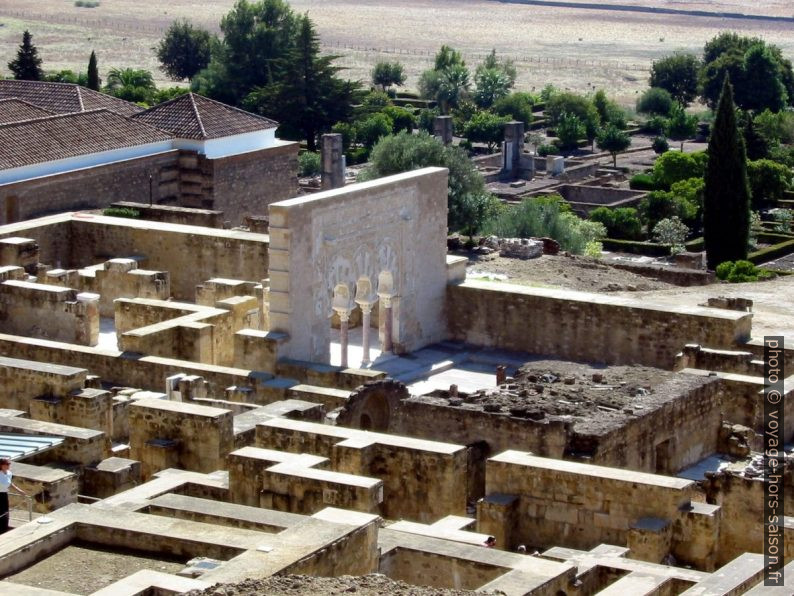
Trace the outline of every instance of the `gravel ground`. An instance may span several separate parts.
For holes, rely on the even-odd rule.
[[[495,253],[488,255],[469,255],[468,276],[475,279],[487,279],[495,273],[497,279],[516,284],[591,292],[648,291],[676,288],[671,284],[658,281],[616,268],[591,258],[559,255],[555,256],[545,255],[539,258],[527,260],[502,257]]]
[[[246,580],[237,584],[224,584],[201,591],[190,591],[187,596],[256,596],[266,594],[270,596],[302,596],[355,594],[359,596],[474,596],[475,592],[470,591],[442,589],[414,586],[401,582],[394,581],[379,573],[359,577],[345,576],[334,578],[325,578],[306,576],[276,576],[263,580]]]
[[[100,550],[87,545],[76,545],[72,544],[22,571],[7,578],[10,582],[46,589],[84,595],[90,594],[132,574],[140,570],[147,569],[168,573],[176,573],[184,568],[185,564],[180,562],[156,560],[136,552],[112,551]],[[0,594],[11,593],[4,590],[0,581]]]

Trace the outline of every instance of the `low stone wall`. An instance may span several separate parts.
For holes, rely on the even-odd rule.
[[[56,268],[75,269],[120,257],[140,257],[139,264],[153,270],[169,272],[172,296],[179,300],[194,300],[196,287],[208,279],[219,277],[259,282],[267,277],[269,236],[241,231],[215,229],[79,213],[67,213],[60,215],[0,227],[0,238],[19,236],[33,239],[39,244],[41,262]]]
[[[155,399],[144,399],[133,403],[129,409],[131,458],[142,462],[142,476],[145,481],[158,471],[172,467],[207,473],[225,468],[225,457],[234,448],[233,421],[232,413],[228,410]]]
[[[645,552],[657,559],[672,551],[684,561],[701,568],[714,568],[720,508],[711,506],[690,507],[697,488],[693,481],[537,457],[522,452],[507,451],[487,461],[486,480],[487,496],[478,503],[478,531],[496,536],[509,549],[520,543],[544,547],[555,545],[588,550],[602,544],[625,546],[642,536]],[[677,529],[674,534],[664,531],[669,525]]]
[[[749,339],[752,314],[697,307],[679,308],[656,306],[646,301],[575,292],[484,282],[468,281],[458,285],[448,286],[446,314],[450,339],[490,347],[541,354],[567,359],[614,364],[640,364],[672,370],[676,355],[686,343],[698,342],[718,348],[730,348]]]
[[[709,271],[676,267],[672,267],[661,265],[644,265],[611,261],[609,265],[615,268],[631,272],[643,276],[685,287],[710,285],[715,282],[716,278],[714,271]]]
[[[140,219],[169,223],[214,228],[223,228],[224,216],[222,211],[202,209],[165,205],[149,205],[145,203],[126,201],[113,202],[110,207],[119,208],[134,209],[140,213]]]
[[[1,332],[92,346],[97,344],[99,331],[99,317],[98,296],[93,294],[81,294],[71,289],[17,280],[8,280],[0,284],[0,330]]]
[[[307,453],[329,458],[332,470],[345,473],[377,478],[383,481],[383,495],[382,516],[391,519],[404,518],[428,523],[450,514],[464,515],[466,504],[466,476],[467,450],[459,445],[429,441],[300,421],[279,418],[267,421],[257,426],[256,447],[295,453]]]

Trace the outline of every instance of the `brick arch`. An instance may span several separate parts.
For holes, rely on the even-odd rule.
[[[410,394],[405,384],[390,378],[381,380],[369,382],[359,387],[352,393],[336,419],[336,424],[347,427],[378,432],[387,432],[391,424],[391,419],[394,412],[399,407],[402,400],[408,398]]]

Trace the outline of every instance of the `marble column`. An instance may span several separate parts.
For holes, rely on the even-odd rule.
[[[337,311],[340,318],[340,338],[341,360],[341,367],[346,368],[348,367],[348,354],[349,332],[349,321],[350,311]]]
[[[366,366],[370,364],[370,328],[372,304],[359,304],[362,312],[362,351],[363,353],[361,362],[362,366]]]
[[[392,296],[382,296],[379,297],[383,301],[384,311],[384,339],[382,349],[384,354],[393,352],[393,319]]]

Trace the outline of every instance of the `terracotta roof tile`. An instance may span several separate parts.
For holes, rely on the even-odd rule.
[[[52,115],[52,112],[35,106],[23,100],[14,98],[10,99],[0,99],[0,124],[15,122]]]
[[[134,115],[134,118],[171,133],[178,138],[205,140],[276,128],[279,124],[274,121],[227,105],[192,93],[188,93]]]
[[[70,83],[58,83],[34,81],[0,80],[0,99],[9,98],[17,98],[56,114],[64,114],[106,108],[125,116],[130,116],[142,111],[140,107],[132,103]]]
[[[106,109],[95,110],[47,117],[0,125],[0,170],[30,165],[89,154],[171,140],[172,136],[145,123],[128,118]]]

